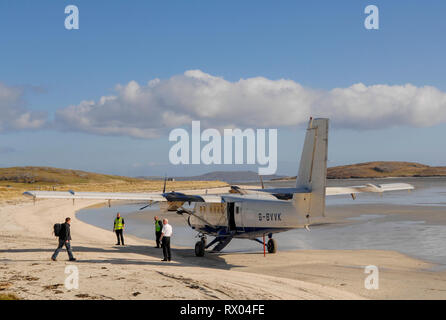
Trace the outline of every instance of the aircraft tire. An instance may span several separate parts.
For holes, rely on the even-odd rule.
[[[277,249],[277,245],[275,240],[273,239],[269,239],[267,243],[267,247],[268,253],[276,253]]]
[[[203,257],[205,253],[205,246],[204,242],[200,240],[201,241],[196,242],[195,247],[195,255],[198,257]]]

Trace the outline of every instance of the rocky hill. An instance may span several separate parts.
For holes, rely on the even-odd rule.
[[[366,178],[377,178],[400,177],[425,177],[446,176],[446,167],[442,166],[438,167],[430,166],[418,163],[410,162],[380,161],[376,161],[374,162],[368,162],[327,168],[327,179],[343,179]],[[297,178],[295,177],[297,176],[278,179],[273,180],[292,180]]]
[[[402,177],[423,177],[446,176],[446,167],[434,167],[418,163],[408,162],[394,162],[381,161],[377,162],[371,162],[349,165],[332,167],[327,169],[327,179],[367,178]]]

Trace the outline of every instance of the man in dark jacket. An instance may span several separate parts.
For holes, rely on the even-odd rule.
[[[76,261],[76,260],[73,256],[70,243],[71,239],[70,226],[71,220],[72,219],[68,217],[65,219],[65,223],[62,224],[61,229],[59,233],[59,243],[57,248],[51,258],[54,261],[56,261],[57,256],[62,249],[65,244],[65,248],[66,247],[70,261]]]

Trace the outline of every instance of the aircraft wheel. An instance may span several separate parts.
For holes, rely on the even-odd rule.
[[[196,242],[195,247],[195,255],[198,257],[203,257],[205,253],[205,244],[204,242],[200,240],[201,241]]]
[[[273,239],[269,239],[267,243],[267,247],[268,253],[276,253],[277,249],[277,245],[275,240]]]

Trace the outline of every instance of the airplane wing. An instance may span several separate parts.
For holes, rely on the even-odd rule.
[[[368,184],[359,186],[339,187],[326,187],[326,196],[335,195],[339,195],[363,193],[367,192],[380,193],[389,191],[410,190],[415,189],[412,185],[405,183],[393,183],[389,184],[383,184],[379,185]]]
[[[222,203],[224,200],[222,196],[217,194],[191,195],[178,192],[158,193],[123,193],[91,192],[77,192],[70,190],[68,191],[25,191],[23,195],[37,199],[78,199],[101,200],[129,200],[133,201],[172,202],[195,202],[218,203]],[[380,193],[389,191],[408,190],[415,189],[412,185],[405,183],[394,183],[378,185],[368,184],[359,186],[339,187],[326,187],[326,196],[335,195],[344,195],[348,194],[353,195],[359,193],[371,192]],[[279,188],[275,189],[260,189],[254,190],[244,189],[236,190],[242,194],[248,194],[253,193],[257,194],[264,193],[268,193],[278,195],[288,195],[291,199],[293,193],[308,192],[310,191],[293,188]]]
[[[415,189],[412,185],[405,183],[394,183],[390,184],[385,184],[377,185],[369,184],[357,186],[339,187],[326,187],[326,196],[337,195],[346,195],[348,194],[354,196],[355,194],[368,192],[379,193],[391,191],[408,190]],[[273,195],[280,199],[288,200],[292,198],[294,193],[308,193],[312,191],[304,188],[284,188],[250,189],[242,189],[236,186],[231,186],[231,192],[235,193],[246,194],[255,194],[268,193]]]
[[[165,201],[172,202],[198,202],[219,203],[223,202],[221,196],[209,194],[205,195],[189,195],[179,192],[157,193],[123,193],[91,192],[76,192],[71,190],[69,191],[27,191],[23,193],[23,195],[37,199],[78,199],[101,200],[121,200],[144,201],[154,201],[161,202]]]

